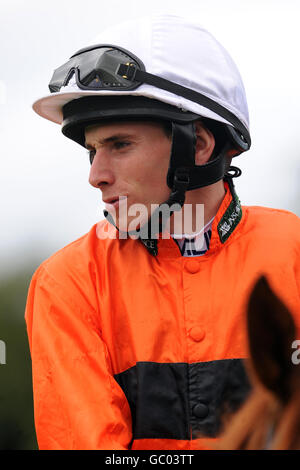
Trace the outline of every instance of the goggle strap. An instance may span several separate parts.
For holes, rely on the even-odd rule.
[[[225,119],[233,125],[241,134],[245,139],[250,149],[251,141],[250,135],[247,129],[233,113],[218,103],[206,96],[200,93],[165,79],[138,69],[135,65],[128,63],[130,64],[120,64],[115,73],[130,81],[135,81],[153,86],[183,97],[209,109]]]

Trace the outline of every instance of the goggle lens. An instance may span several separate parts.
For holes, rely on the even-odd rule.
[[[58,92],[62,87],[67,86],[71,79],[75,76],[76,82],[79,88],[84,89],[95,90],[104,89],[108,90],[123,89],[125,90],[137,88],[140,84],[135,81],[131,81],[117,74],[120,64],[127,66],[133,65],[140,70],[145,70],[143,63],[123,49],[117,48],[113,46],[96,46],[91,49],[83,49],[71,57],[69,61],[54,71],[52,78],[49,84],[49,88],[51,92]]]

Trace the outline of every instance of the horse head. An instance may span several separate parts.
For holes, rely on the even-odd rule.
[[[253,388],[249,397],[239,410],[226,425],[217,445],[217,449],[230,449],[234,450],[243,449],[300,449],[300,364],[292,360],[293,354],[293,346],[296,340],[296,327],[292,315],[287,307],[271,288],[266,278],[263,276],[258,279],[250,296],[247,311],[247,328],[250,357],[246,362],[246,366]]]

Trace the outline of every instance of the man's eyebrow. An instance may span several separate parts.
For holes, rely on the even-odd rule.
[[[133,134],[123,133],[118,133],[104,139],[96,139],[98,143],[102,145],[113,142],[123,139],[127,139],[132,138],[135,136]],[[86,141],[85,140],[85,145],[88,150],[92,150],[94,147],[91,145]]]

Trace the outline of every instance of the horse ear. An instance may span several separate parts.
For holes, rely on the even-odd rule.
[[[249,299],[247,315],[250,354],[254,370],[261,383],[270,391],[276,394],[279,399],[284,402],[289,398],[291,383],[291,379],[294,367],[291,358],[292,351],[291,346],[295,338],[296,330],[292,316],[287,308],[272,290],[266,278],[262,276],[258,280],[254,287]]]

